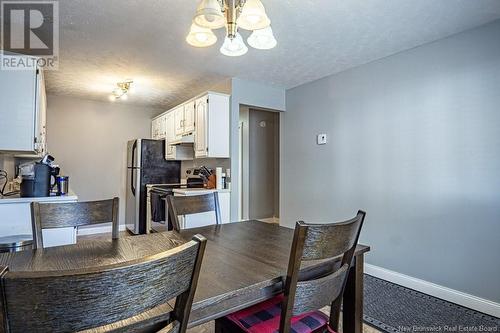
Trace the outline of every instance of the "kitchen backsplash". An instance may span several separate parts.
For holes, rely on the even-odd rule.
[[[5,170],[8,174],[9,181],[13,179],[15,175],[15,159],[13,156],[9,155],[0,155],[0,170]]]
[[[231,167],[231,160],[228,158],[221,158],[217,159],[213,158],[208,158],[204,159],[198,159],[187,161],[182,161],[181,166],[181,176],[184,177],[185,175],[185,171],[189,168],[197,167],[201,166],[205,166],[211,169],[215,169],[217,167],[221,167],[223,168],[223,172],[226,172],[226,168],[227,169]]]

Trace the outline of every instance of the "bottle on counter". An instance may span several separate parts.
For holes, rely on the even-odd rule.
[[[222,173],[222,189],[226,189],[227,188],[226,177],[226,173]]]

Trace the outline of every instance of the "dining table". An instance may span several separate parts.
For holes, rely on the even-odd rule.
[[[208,239],[188,326],[194,327],[224,316],[233,312],[274,297],[283,291],[283,283],[286,275],[290,250],[294,233],[292,229],[269,223],[251,220],[182,230],[178,232],[170,231],[123,237],[113,240],[101,239],[79,241],[77,244],[0,254],[0,266],[6,266],[11,271],[45,271],[81,269],[120,263],[153,255],[169,250],[190,240],[193,235],[200,234]],[[364,254],[370,250],[369,246],[357,244],[352,266],[350,270],[343,299],[342,324],[344,333],[361,333],[363,320],[363,274]],[[173,306],[168,301],[165,306]],[[155,311],[151,311],[151,316],[155,316]]]

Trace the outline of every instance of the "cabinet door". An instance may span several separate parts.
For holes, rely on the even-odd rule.
[[[175,132],[175,114],[174,112],[170,112],[165,115],[166,133],[166,153],[165,158],[168,159],[175,159],[175,147],[170,145],[169,143],[174,141],[176,137]]]
[[[166,137],[166,116],[164,115],[159,118],[158,119],[158,124],[159,132],[158,139],[165,139]]]
[[[175,126],[175,134],[176,138],[180,138],[184,133],[184,108],[182,105],[173,111],[174,112]]]
[[[156,119],[155,118],[152,122],[152,139],[156,140],[158,137],[158,120]]]
[[[184,134],[188,134],[193,132],[195,127],[195,101],[191,101],[193,102],[189,102],[184,105]]]
[[[31,152],[35,151],[35,138],[36,118],[37,106],[36,108],[37,78],[36,69],[28,70],[0,70],[0,150],[26,152]]]
[[[195,131],[195,142],[194,146],[195,150],[195,157],[206,157],[208,154],[208,148],[207,144],[208,137],[207,133],[208,123],[208,109],[207,96],[204,96],[196,101],[196,113],[195,124],[196,122]]]
[[[218,194],[219,200],[219,204],[221,215],[221,221],[223,224],[226,223],[230,223],[230,192],[219,192]]]
[[[36,123],[35,134],[35,151],[39,156],[43,156],[47,152],[46,141],[46,115],[47,105],[45,85],[44,77],[42,69],[37,73],[37,96],[36,94],[37,101],[36,105],[37,109],[36,118],[35,125]]]

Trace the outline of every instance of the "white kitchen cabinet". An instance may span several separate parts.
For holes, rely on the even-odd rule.
[[[195,120],[194,145],[195,157],[200,158],[230,158],[229,148],[230,136],[230,121],[229,96],[211,92],[197,99],[195,111],[196,115]]]
[[[173,142],[176,138],[175,133],[175,114],[172,112],[168,112],[170,113],[165,114],[166,132],[166,145],[165,158],[168,160],[175,160],[175,146],[171,146],[169,143]]]
[[[184,124],[183,122],[184,128],[184,135],[189,134],[193,132],[195,128],[195,101],[190,101],[184,105]]]
[[[32,235],[32,230],[30,206],[32,201],[44,203],[73,203],[78,201],[78,197],[73,194],[66,196],[60,196],[29,198],[21,198],[11,197],[0,199],[0,215],[1,219],[0,228],[0,237],[19,235]],[[44,247],[48,247],[72,244],[76,244],[77,231],[75,227],[69,227],[65,228],[47,229],[42,230],[44,242]]]
[[[229,158],[230,124],[229,95],[211,92],[208,92],[200,96],[196,97],[172,109],[153,119],[152,124],[152,139],[166,139],[166,145],[165,158],[171,160],[191,160],[196,157],[199,158]]]
[[[0,99],[1,103],[0,114],[0,151],[6,151],[33,154],[41,156],[46,153],[46,98],[43,73],[41,69],[35,68],[23,70],[4,70],[0,71]]]
[[[166,140],[165,159],[170,160],[192,160],[194,156],[194,152],[190,144],[185,145],[183,144],[174,145],[170,145],[170,143],[178,139],[175,132],[176,125],[175,112],[170,112],[165,114],[166,134]]]
[[[177,139],[180,139],[182,136],[191,134],[194,130],[195,124],[195,101],[190,101],[178,107],[172,111],[174,113],[175,121],[175,135]]]
[[[184,108],[185,107],[182,106],[178,107],[172,111],[174,115],[175,123],[175,135],[176,139],[180,139],[184,133]]]
[[[160,140],[165,139],[166,135],[166,119],[165,115],[161,115],[153,119],[152,124],[152,139],[156,140]]]
[[[179,217],[181,229],[187,229],[201,227],[216,224],[215,212],[211,211],[213,212],[209,212],[187,215]],[[230,192],[226,190],[221,190],[223,191],[218,191],[220,214],[221,212],[221,224],[230,223]],[[202,195],[212,193],[217,190],[191,189],[173,189],[174,196],[189,196]]]

